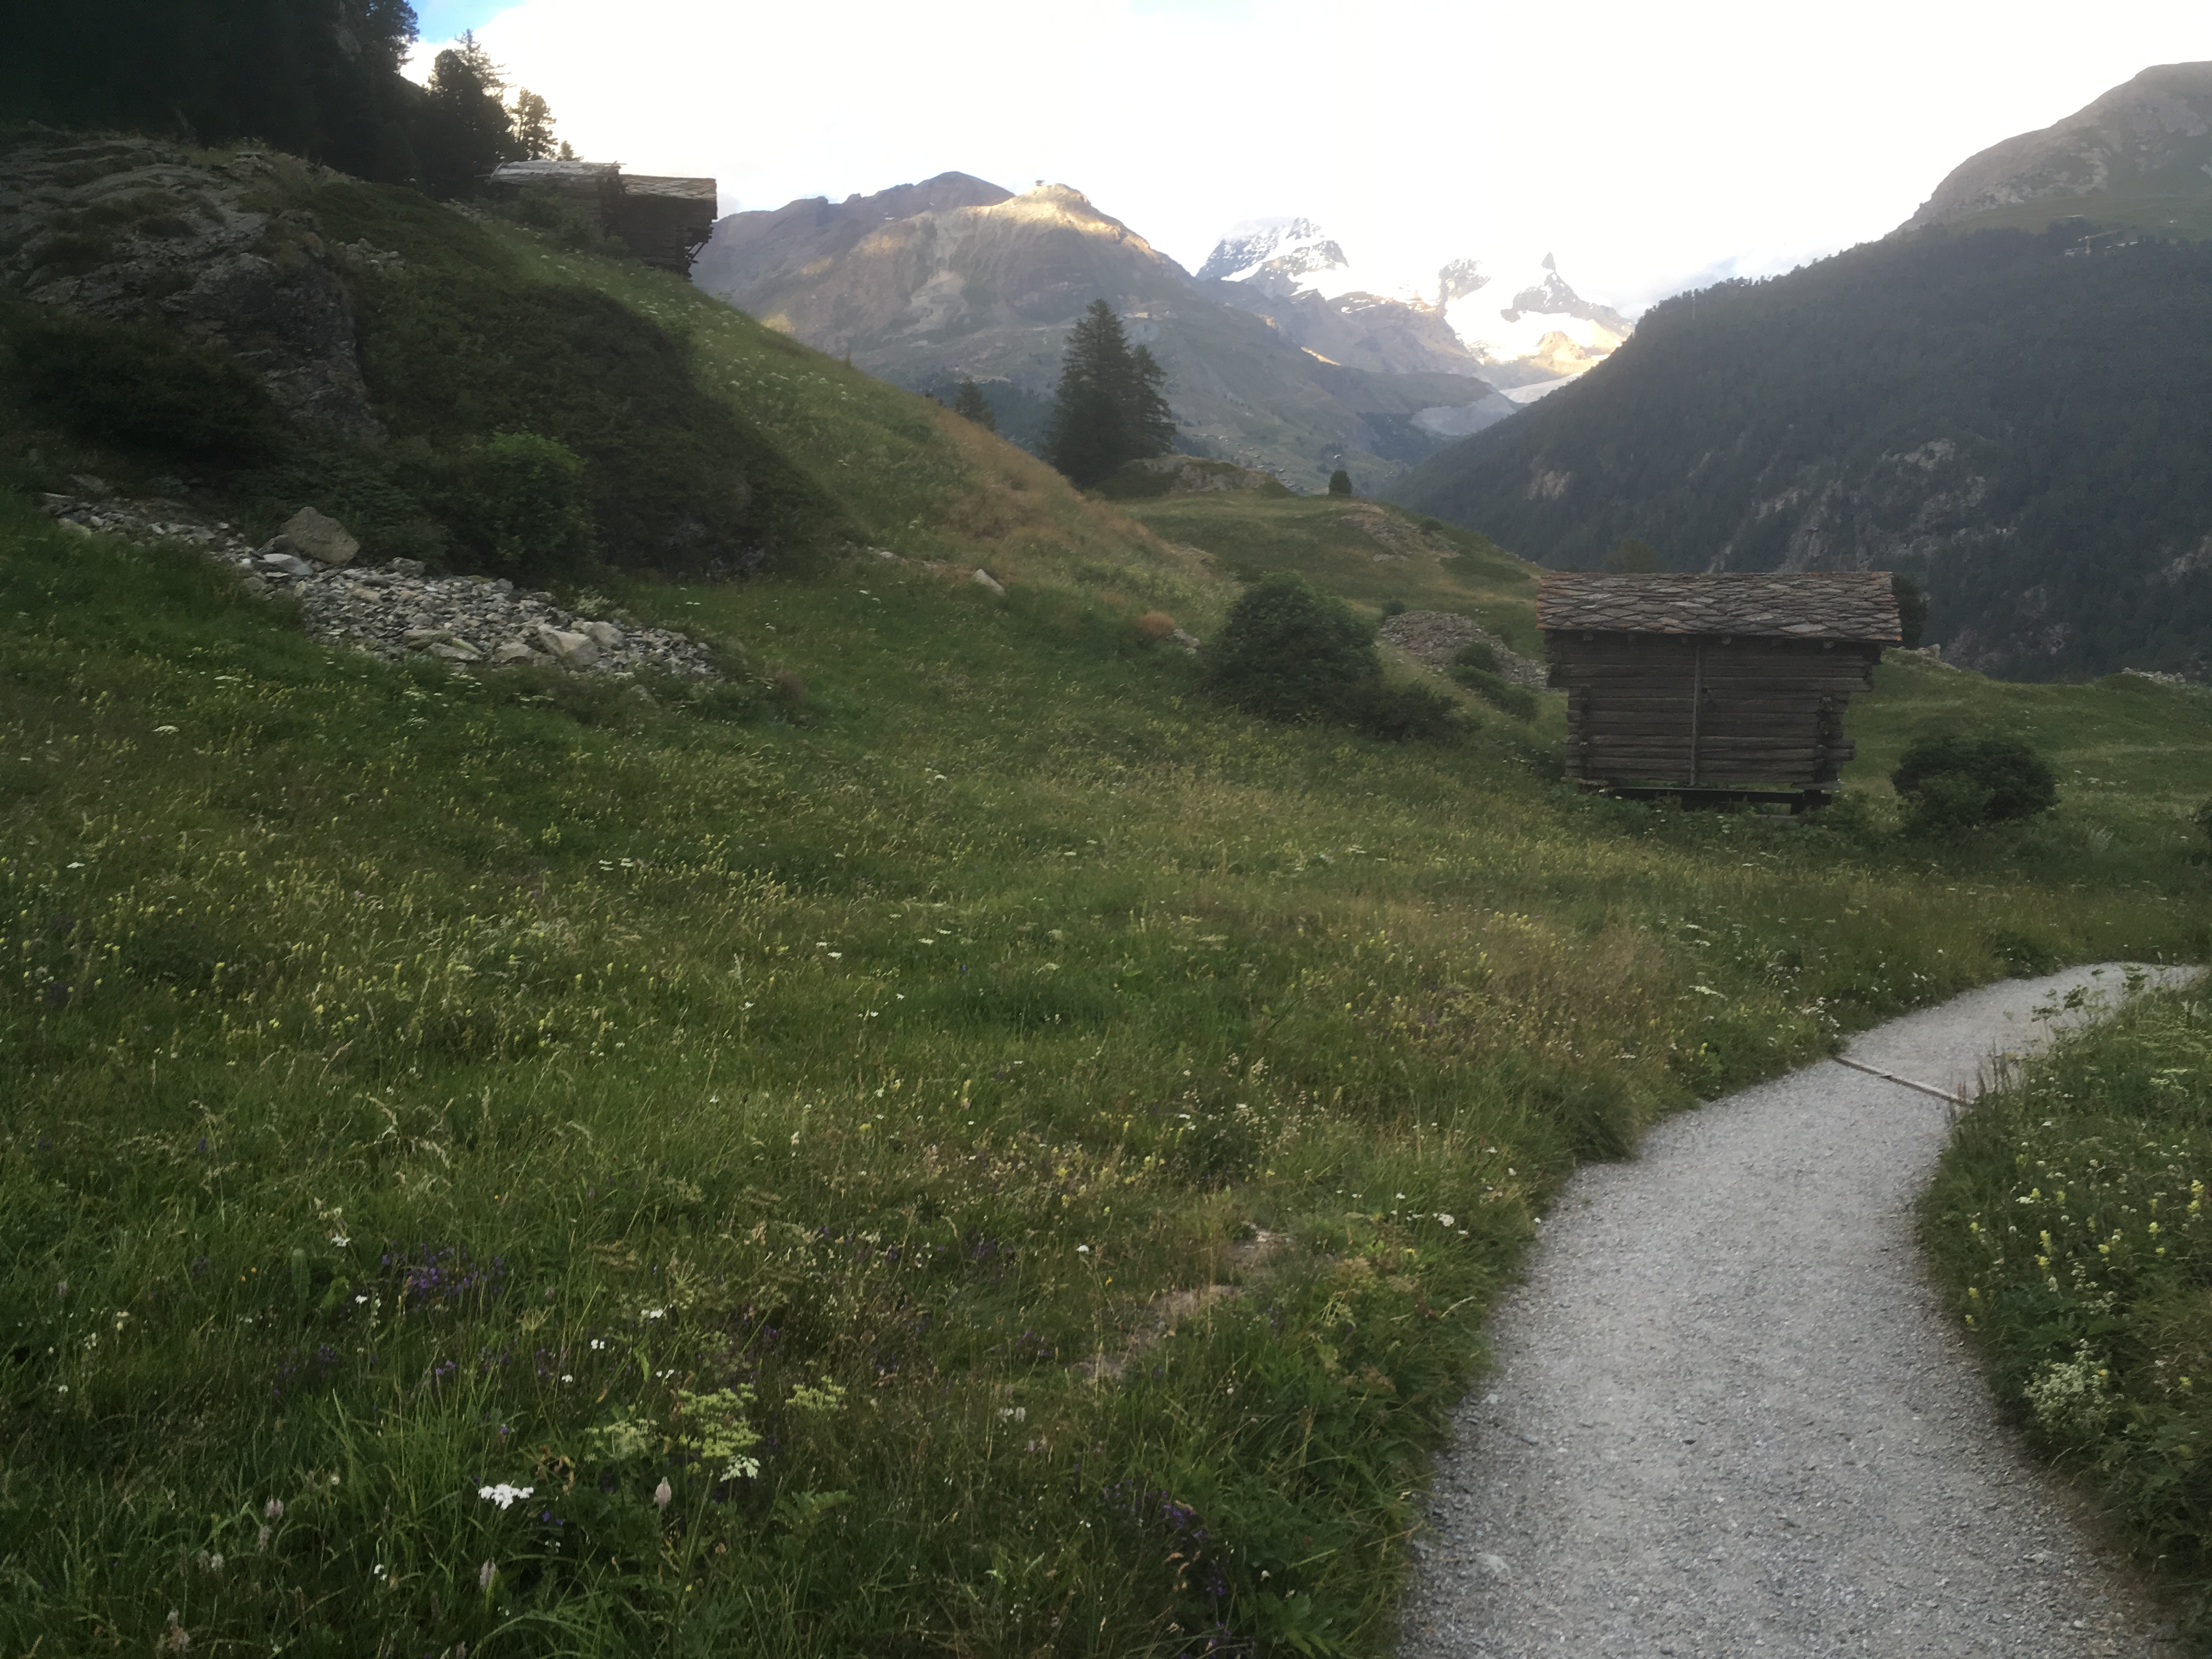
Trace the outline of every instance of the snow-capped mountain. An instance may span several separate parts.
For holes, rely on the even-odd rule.
[[[1318,289],[1328,272],[1344,270],[1348,265],[1340,246],[1309,220],[1293,218],[1247,222],[1236,227],[1218,242],[1198,272],[1199,278],[1249,283],[1275,297],[1286,297],[1302,289]]]
[[[1480,260],[1454,260],[1439,272],[1439,294],[1450,327],[1486,368],[1516,365],[1567,378],[1585,371],[1621,345],[1633,325],[1610,307],[1585,300],[1559,275],[1553,256],[1547,252],[1535,270],[1509,283],[1484,271]]]
[[[1237,284],[1267,299],[1334,313],[1374,312],[1379,307],[1403,307],[1414,327],[1442,319],[1486,379],[1532,397],[1588,369],[1622,344],[1633,325],[1612,307],[1584,299],[1561,276],[1551,253],[1529,267],[1461,257],[1443,264],[1431,281],[1415,281],[1356,266],[1319,224],[1302,217],[1246,222],[1221,239],[1198,273],[1200,279]]]

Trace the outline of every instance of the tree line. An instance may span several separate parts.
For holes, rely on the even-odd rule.
[[[254,139],[373,181],[415,185],[443,197],[467,193],[501,161],[551,157],[560,151],[547,101],[525,88],[513,89],[471,34],[436,57],[427,86],[416,86],[401,72],[419,36],[416,14],[406,0],[73,0],[73,3],[28,6],[11,25],[8,51],[0,53],[0,116],[68,127],[112,127],[210,146]]]

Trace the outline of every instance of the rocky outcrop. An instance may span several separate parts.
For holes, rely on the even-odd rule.
[[[396,265],[398,255],[327,241],[313,213],[300,210],[271,211],[258,204],[255,187],[278,170],[306,164],[245,150],[216,161],[196,158],[179,146],[136,137],[32,132],[0,154],[0,286],[36,303],[107,320],[162,323],[195,343],[226,345],[258,377],[280,410],[358,442],[383,439],[359,369],[354,319],[342,273],[349,264]]]
[[[1463,615],[1432,611],[1408,611],[1385,619],[1377,629],[1377,636],[1430,668],[1448,672],[1459,653],[1473,643],[1488,646],[1496,657],[1498,674],[1510,683],[1540,691],[1548,686],[1548,668],[1544,663],[1516,653],[1500,639]]]
[[[181,541],[237,570],[246,589],[258,594],[295,597],[308,635],[394,661],[417,653],[459,665],[539,664],[620,678],[648,672],[702,680],[718,677],[707,646],[673,630],[622,626],[562,609],[548,592],[521,590],[505,579],[431,575],[419,563],[401,558],[372,569],[313,561],[295,550],[295,517],[283,534],[255,549],[228,522],[208,520],[173,500],[131,501],[57,495],[45,497],[46,510],[62,524],[85,534],[113,534],[136,542]],[[317,513],[319,544],[329,548],[352,539],[336,521]]]
[[[2212,62],[2154,66],[2101,96],[2082,109],[2047,128],[2008,138],[1969,158],[1947,176],[1900,230],[1961,220],[1990,211],[2048,199],[2057,206],[2069,199],[2147,190],[2212,198]],[[2093,214],[2094,205],[2085,201],[2078,210]]]

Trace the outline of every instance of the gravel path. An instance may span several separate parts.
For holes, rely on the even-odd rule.
[[[1461,1408],[1455,1446],[1440,1462],[1401,1647],[1408,1659],[1533,1659],[1533,1656],[1984,1656],[2166,1655],[2173,1652],[2123,1559],[2079,1524],[2080,1508],[2036,1469],[1997,1419],[1984,1383],[1923,1272],[1911,1212],[1945,1140],[1951,1107],[1927,1094],[1830,1060],[1661,1123],[1636,1162],[1587,1167],[1567,1187],[1519,1288],[1496,1316],[1497,1371]],[[1989,1054],[2032,1048],[2048,1027],[2033,1014],[2077,985],[2118,994],[2122,969],[2111,966],[1991,987],[1862,1035],[1844,1058],[1952,1092],[1970,1093]]]

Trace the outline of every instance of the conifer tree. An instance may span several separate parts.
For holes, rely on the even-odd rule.
[[[1047,459],[1079,487],[1091,487],[1131,460],[1166,453],[1176,432],[1163,390],[1166,374],[1144,346],[1130,349],[1120,319],[1103,298],[1093,301],[1071,331],[1044,451]]]
[[[1331,496],[1350,497],[1353,493],[1350,475],[1346,470],[1340,468],[1333,471],[1328,482],[1327,491]]]
[[[514,137],[523,151],[523,159],[544,160],[555,157],[554,118],[546,100],[525,88],[519,92],[514,106]]]
[[[438,52],[426,88],[428,95],[416,135],[416,153],[425,183],[435,195],[450,196],[471,192],[500,162],[522,159],[522,148],[514,132],[514,118],[499,97],[507,84],[501,73],[471,31],[465,31],[456,46]]]
[[[971,377],[961,381],[952,408],[954,412],[989,431],[997,431],[995,414],[979,386]]]

